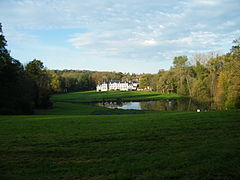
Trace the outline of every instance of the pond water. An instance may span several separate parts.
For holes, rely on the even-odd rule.
[[[152,101],[129,102],[110,102],[94,103],[94,105],[105,107],[113,109],[117,108],[118,109],[123,109],[144,110],[149,110],[168,111],[195,111],[198,109],[202,110],[200,111],[205,111],[213,109],[210,103],[200,103],[192,100],[192,99],[185,98],[183,99],[168,99]]]

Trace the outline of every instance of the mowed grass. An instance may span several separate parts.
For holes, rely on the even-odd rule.
[[[175,94],[161,94],[157,92],[136,91],[125,91],[127,92],[121,91],[111,91],[103,92],[89,91],[85,91],[83,92],[75,92],[62,94],[54,95],[52,98],[53,101],[75,102],[93,102],[112,101],[120,101],[118,100],[125,101],[135,101],[159,99],[179,98],[183,97],[182,96]]]
[[[36,110],[36,114],[43,115],[97,115],[95,114],[104,115],[114,115],[120,114],[118,115],[127,114],[141,114],[147,112],[152,112],[150,111],[146,111],[132,110],[114,109],[108,109],[104,107],[95,106],[93,105],[76,103],[66,102],[57,102],[53,104],[53,108],[51,109],[46,109]]]
[[[179,112],[137,111],[111,110],[101,107],[97,107],[84,104],[59,102],[54,104],[54,108],[50,110],[38,111],[38,115],[20,116],[0,116],[0,179],[94,179],[98,180],[113,179],[192,179],[240,179],[240,110],[203,112],[199,113],[193,112]],[[101,112],[101,115],[95,115],[96,112]]]

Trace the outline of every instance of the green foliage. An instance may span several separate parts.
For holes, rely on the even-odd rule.
[[[96,85],[104,82],[108,82],[112,80],[119,80],[125,82],[131,81],[136,78],[136,75],[127,73],[124,74],[120,72],[99,72],[83,70],[50,70],[49,72],[53,73],[57,75],[61,85],[60,86],[60,91],[63,92],[83,91],[90,90],[94,90],[96,89]],[[57,91],[52,91],[55,92]]]
[[[188,56],[177,56],[179,57],[174,57],[173,64],[175,67],[183,67],[187,65],[188,58],[186,57]]]
[[[196,75],[196,79],[201,80],[201,81],[208,77],[209,73],[209,71],[207,67],[202,64],[198,61],[196,62],[196,66],[194,66],[194,70]]]
[[[153,75],[151,74],[143,74],[140,79],[140,83],[139,81],[140,85],[139,84],[140,88],[144,89],[148,89],[153,86],[152,85],[153,79],[152,81]]]
[[[208,86],[209,84],[209,80],[207,79],[202,80],[204,81],[198,80],[196,80],[193,84],[193,96],[196,100],[206,102],[211,101],[210,96],[210,91]]]
[[[223,109],[225,107],[226,95],[227,87],[226,82],[227,84],[227,79],[226,79],[227,77],[225,73],[221,72],[218,79],[217,83],[217,87],[216,94],[214,98],[214,102],[215,102],[218,109]]]
[[[52,93],[58,93],[62,91],[61,77],[57,75],[54,71],[47,71],[48,74],[50,78],[50,85]]]
[[[25,114],[32,113],[33,111],[33,105],[31,96],[29,92],[30,92],[29,87],[29,81],[26,77],[23,68],[22,64],[17,60],[13,59],[6,48],[7,42],[4,37],[2,33],[1,24],[0,25],[0,114],[19,114],[23,113]]]
[[[40,60],[36,60],[36,59],[27,64],[25,68],[25,71],[27,75],[31,80],[33,84],[32,89],[33,90],[32,94],[34,99],[35,107],[40,108],[47,108],[51,107],[52,104],[50,100],[51,90],[51,83],[49,75],[44,67],[42,62]]]
[[[235,40],[234,42],[236,45],[232,47],[231,53],[227,53],[226,55],[219,56],[212,53],[207,55],[201,54],[197,54],[193,59],[196,63],[190,66],[188,62],[188,58],[185,56],[179,56],[174,58],[173,63],[174,66],[168,71],[160,71],[147,81],[151,88],[155,89],[163,93],[176,93],[181,95],[193,97],[195,99],[205,102],[215,102],[216,109],[223,109],[228,108],[232,109],[240,107],[240,65],[239,44],[239,40]]]

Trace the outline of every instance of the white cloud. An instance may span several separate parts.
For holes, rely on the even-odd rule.
[[[75,46],[77,48],[78,48],[90,45],[94,43],[94,36],[93,38],[94,34],[92,33],[84,33],[86,34],[78,35],[74,35],[76,36],[70,39],[69,38],[69,42]]]
[[[159,27],[160,28],[164,29],[165,27],[165,26],[160,24]]]
[[[196,30],[203,29],[207,26],[206,25],[198,23],[199,24],[194,25],[194,28],[198,29]]]
[[[222,24],[222,29],[226,28],[227,27],[232,27],[236,25],[236,22],[232,21],[227,21]]]
[[[191,36],[187,36],[189,37],[184,37],[179,39],[167,41],[171,44],[177,44],[175,43],[180,44],[184,44],[191,45],[193,40]]]
[[[149,40],[145,40],[143,43],[144,46],[154,46],[158,44],[157,41],[153,40],[155,39],[151,39]]]
[[[85,29],[84,33],[80,30],[79,33],[69,31],[66,43],[71,44],[74,49],[84,56],[90,55],[98,57],[106,57],[114,59],[122,58],[129,59],[129,61],[136,60],[161,61],[167,59],[171,60],[174,55],[182,53],[191,54],[198,51],[217,50],[221,49],[226,51],[230,48],[232,40],[239,34],[235,33],[240,29],[240,14],[238,9],[240,6],[240,1],[234,0],[175,0],[171,1],[167,0],[108,0],[50,0],[2,0],[0,3],[0,14],[3,27],[8,31],[7,35],[12,43],[26,39],[37,42],[42,37],[38,34],[30,34],[24,33],[24,30],[33,30],[59,29],[68,31],[68,29]]]
[[[14,30],[14,29],[3,27],[3,31],[4,35],[8,38],[7,39],[9,45],[14,44],[35,44],[39,43],[39,40],[37,36]]]
[[[216,6],[218,3],[218,1],[214,0],[196,0],[192,2],[197,6],[201,5],[206,6]]]

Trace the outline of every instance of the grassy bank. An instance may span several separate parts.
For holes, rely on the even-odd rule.
[[[173,99],[180,98],[184,97],[176,94],[161,94],[157,92],[136,91],[129,91],[125,92],[121,91],[112,91],[102,92],[90,91],[86,91],[84,92],[77,92],[62,94],[54,95],[52,98],[53,101],[78,102],[83,102],[81,103],[88,102],[93,102],[112,101],[119,101],[117,100],[126,101],[134,101],[149,100],[166,99],[175,98]]]
[[[0,116],[0,179],[96,179],[100,180],[111,179],[214,179],[240,179],[240,110],[203,112],[199,113],[193,112],[164,112],[111,110],[101,107],[89,106],[91,105],[58,102],[54,104],[54,109],[37,111],[38,115],[20,116]],[[68,99],[76,95],[74,93],[67,95]],[[62,95],[52,97],[60,100]],[[94,114],[101,111],[101,115]]]

